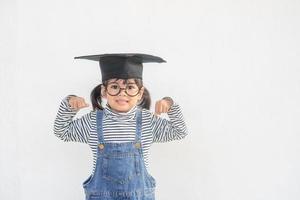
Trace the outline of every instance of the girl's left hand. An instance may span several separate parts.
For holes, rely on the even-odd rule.
[[[160,115],[162,113],[167,113],[173,104],[173,103],[172,99],[168,97],[169,98],[164,98],[156,102],[155,107],[155,115]]]

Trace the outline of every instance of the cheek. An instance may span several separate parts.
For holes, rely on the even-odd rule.
[[[107,98],[107,94],[105,90],[103,90],[101,91],[101,95],[103,98]]]
[[[139,98],[135,98],[130,101],[134,104],[137,104],[139,100]]]
[[[107,95],[106,95],[105,99],[109,102],[114,102],[114,97]]]

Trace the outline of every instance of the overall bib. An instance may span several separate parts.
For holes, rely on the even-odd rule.
[[[86,195],[86,200],[155,200],[155,179],[148,173],[144,163],[142,152],[141,137],[142,113],[140,109],[138,109],[136,119],[136,134],[134,142],[116,143],[105,143],[104,139],[102,126],[103,116],[103,111],[97,110],[97,132],[98,138],[97,159],[94,173],[82,184]]]

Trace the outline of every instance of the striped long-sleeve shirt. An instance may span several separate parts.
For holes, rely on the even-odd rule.
[[[94,173],[97,157],[97,147],[98,141],[96,119],[96,111],[91,111],[79,118],[73,119],[77,112],[72,109],[68,102],[70,95],[62,99],[54,124],[54,134],[61,139],[66,142],[72,141],[75,142],[87,143],[90,147],[93,153],[93,168],[92,173]],[[187,130],[179,104],[174,103],[171,107],[167,114],[168,114],[169,120],[152,114],[149,110],[142,109],[142,129],[141,140],[145,165],[148,169],[149,148],[153,142],[165,142],[184,138],[187,134]],[[134,107],[129,111],[125,113],[119,113],[115,112],[107,106],[104,108],[103,125],[103,133],[105,142],[125,142],[134,141],[135,137],[136,119],[136,111],[137,107]]]

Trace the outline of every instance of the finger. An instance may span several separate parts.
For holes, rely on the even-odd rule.
[[[82,97],[81,96],[79,100],[80,104],[79,103],[80,107],[85,107],[86,105],[85,99]]]
[[[159,109],[158,111],[159,103],[158,101],[157,101],[155,105],[155,115],[159,115]]]
[[[162,113],[166,113],[167,108],[166,105],[163,105],[162,108]]]
[[[88,107],[86,106],[87,104],[83,101],[81,101],[80,104],[80,108]]]
[[[72,107],[73,103],[73,101],[71,97],[68,102],[71,107]]]
[[[162,106],[163,106],[160,100],[160,103],[158,105],[158,112],[160,116],[162,113]]]
[[[90,105],[84,101],[83,104],[84,102],[84,107],[88,107]]]
[[[164,102],[161,102],[159,110],[160,110],[160,113],[164,113],[164,105],[165,107]]]
[[[73,103],[73,97],[72,97],[70,98],[69,98],[68,102],[71,107]]]
[[[81,104],[81,108],[84,108],[89,106],[87,103],[83,102]]]
[[[165,113],[165,105],[166,104],[162,103],[161,108],[161,113]]]
[[[162,112],[167,113],[169,109],[169,106],[167,102],[164,104],[164,111]]]
[[[72,101],[70,99],[69,102],[68,102],[70,107],[72,107]]]
[[[77,104],[79,109],[83,107],[83,102],[82,101],[78,101],[78,103]]]
[[[76,108],[78,111],[81,107],[81,101],[76,101]]]
[[[74,101],[72,101],[69,103],[71,108],[74,108]]]
[[[74,101],[72,108],[73,109],[75,109],[76,111],[77,108],[75,103]]]
[[[81,109],[79,108],[84,108],[89,106],[89,104],[88,104],[83,100],[85,99],[80,99],[78,102],[78,108]]]
[[[157,112],[159,116],[162,112],[162,103],[160,101],[158,104],[157,111]]]

